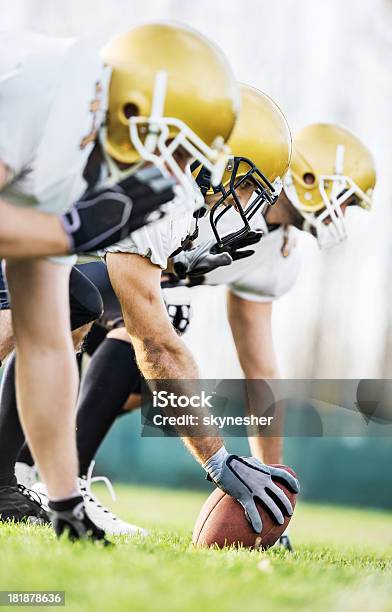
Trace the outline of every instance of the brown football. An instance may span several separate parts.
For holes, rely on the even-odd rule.
[[[267,549],[273,545],[285,531],[292,517],[285,517],[284,525],[277,525],[263,506],[256,502],[262,521],[263,528],[261,534],[256,534],[253,530],[245,515],[244,510],[240,503],[225,493],[218,487],[208,498],[201,509],[194,528],[192,541],[195,546],[202,547],[216,546],[220,548],[233,545],[238,547]],[[288,490],[283,484],[275,479],[276,484],[284,491],[295,508],[297,495]],[[296,476],[295,472],[290,468],[284,465],[278,465],[274,467],[281,467]]]

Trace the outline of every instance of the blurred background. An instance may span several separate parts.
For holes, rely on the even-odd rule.
[[[147,19],[174,19],[195,27],[213,39],[227,55],[238,79],[264,90],[281,106],[294,132],[307,123],[321,121],[336,122],[350,129],[366,143],[375,156],[378,178],[373,211],[351,210],[347,216],[349,239],[339,247],[322,254],[311,236],[303,236],[301,243],[303,262],[301,274],[295,288],[274,305],[274,334],[282,376],[288,378],[389,378],[392,367],[392,183],[389,179],[392,163],[391,147],[392,135],[391,107],[392,93],[392,0],[328,0],[294,0],[242,0],[238,2],[223,0],[143,0],[61,0],[0,0],[2,28],[23,28],[58,36],[81,35],[104,29],[110,35]],[[392,502],[392,475],[380,474],[379,465],[390,463],[391,443],[389,439],[288,439],[286,461],[297,469],[303,482],[303,497],[348,503],[367,503],[373,486],[378,495],[373,503],[387,508]],[[140,439],[140,416],[134,415],[120,420],[99,457],[99,467],[111,476],[131,481],[187,486],[201,486],[200,470],[181,448],[181,441],[170,439]],[[194,320],[185,340],[196,356],[203,378],[241,378],[241,374],[225,315],[225,288],[194,288]],[[237,452],[246,452],[245,442],[231,439],[229,447]],[[331,478],[334,474],[334,487],[321,490],[319,483]],[[358,477],[354,483],[348,476],[354,472]],[[383,485],[382,500],[378,489],[382,479]]]

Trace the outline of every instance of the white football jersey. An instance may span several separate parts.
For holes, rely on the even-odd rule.
[[[0,160],[10,168],[10,178],[2,193],[4,199],[20,206],[33,206],[48,212],[60,212],[69,208],[83,193],[87,186],[83,176],[85,165],[94,145],[95,136],[105,116],[108,86],[110,74],[99,59],[99,47],[91,40],[57,39],[26,32],[3,32],[0,36]]]
[[[281,226],[269,232],[263,216],[258,212],[251,221],[252,228],[264,230],[264,235],[258,244],[247,247],[255,251],[254,255],[234,262],[230,266],[221,267],[206,275],[204,284],[211,285],[228,285],[232,293],[250,301],[268,302],[278,298],[290,290],[295,283],[300,269],[300,250],[298,246],[300,231],[293,227],[289,227],[287,231]],[[239,228],[239,216],[233,208],[223,216],[218,226],[221,235],[225,235]],[[209,240],[213,236],[208,216],[200,224],[199,241]]]

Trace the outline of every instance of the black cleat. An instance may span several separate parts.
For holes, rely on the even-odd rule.
[[[42,525],[46,524],[50,524],[50,519],[47,513],[42,506],[38,495],[33,491],[16,482],[9,485],[0,486],[0,522],[11,521]]]
[[[71,541],[84,540],[95,542],[101,542],[105,545],[111,544],[105,537],[105,532],[96,526],[90,519],[86,513],[84,502],[82,496],[78,496],[70,499],[59,502],[49,501],[49,510],[53,526],[57,536],[60,537],[65,533]]]
[[[279,538],[278,545],[279,546],[283,548],[289,552],[293,552],[293,547],[291,543],[290,537],[286,534],[284,534]]]

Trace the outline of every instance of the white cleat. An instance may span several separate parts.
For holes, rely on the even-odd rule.
[[[46,487],[43,482],[38,482],[32,486],[32,490],[38,495],[42,506],[46,512],[49,512],[49,500]]]
[[[94,460],[90,465],[86,478],[79,478],[79,485],[85,504],[87,513],[91,520],[99,527],[104,530],[107,535],[126,535],[131,536],[136,535],[147,536],[148,532],[144,529],[138,526],[126,522],[117,517],[116,515],[101,504],[91,490],[92,484],[98,482],[105,482],[114,502],[116,498],[112,484],[106,476],[92,477],[92,474],[95,464]]]
[[[79,487],[85,503],[86,512],[89,517],[97,526],[105,531],[106,535],[126,535],[130,536],[139,535],[144,537],[149,534],[146,530],[138,526],[126,522],[117,517],[115,514],[101,504],[91,490],[92,483],[101,482],[105,483],[114,502],[116,498],[112,484],[106,476],[92,477],[95,462],[92,462],[88,471],[87,478],[78,478]],[[48,498],[46,488],[43,483],[38,483],[33,486],[33,490],[39,495],[43,508],[48,510]]]
[[[18,483],[22,485],[28,489],[32,489],[35,484],[37,483],[38,479],[37,471],[35,466],[31,466],[25,463],[17,462],[15,465],[15,473]]]

